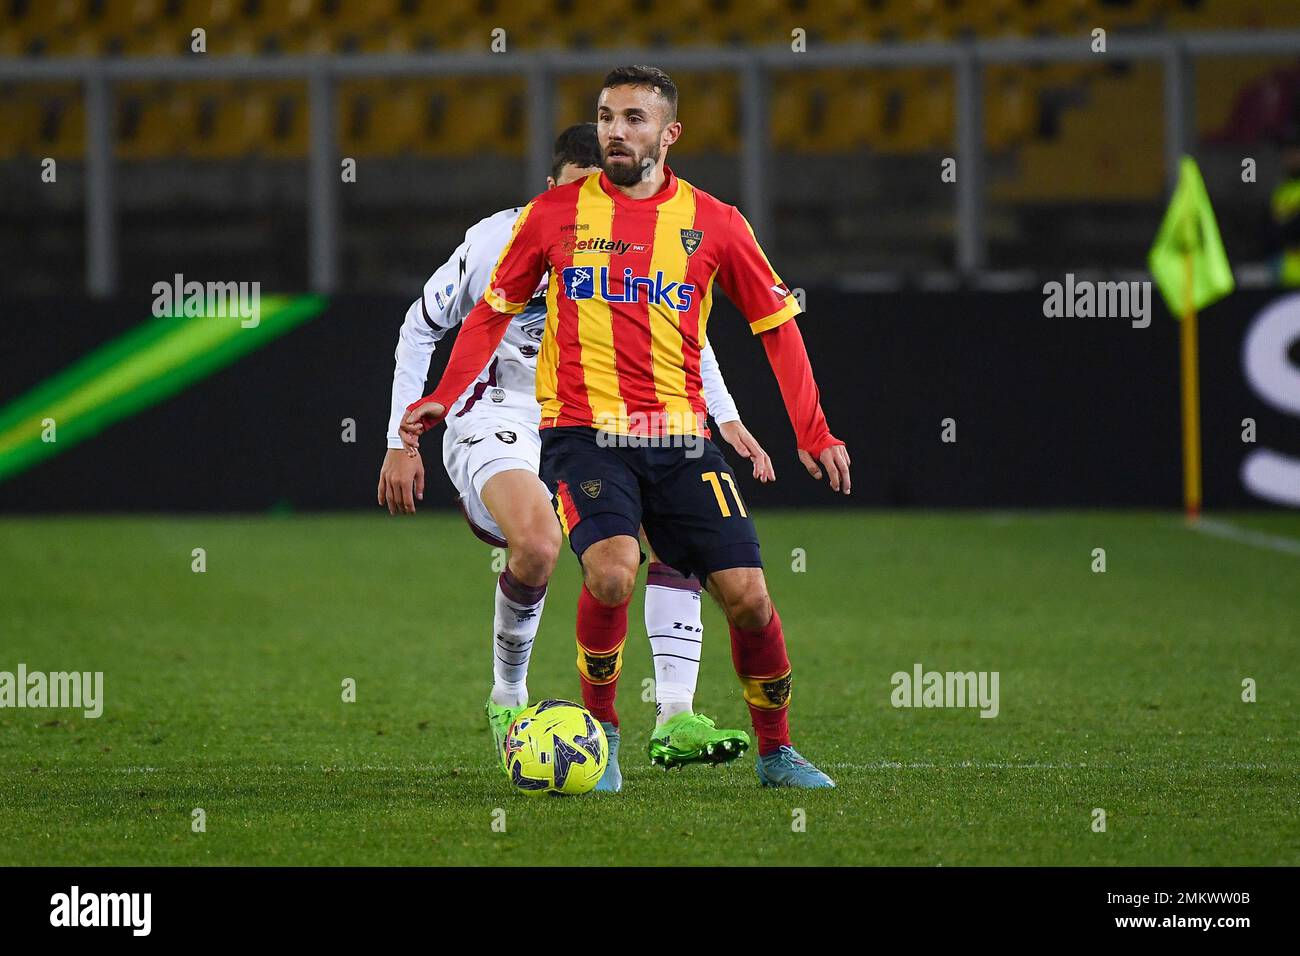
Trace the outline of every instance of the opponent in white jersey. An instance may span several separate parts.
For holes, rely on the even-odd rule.
[[[536,359],[546,317],[544,280],[526,309],[514,317],[490,364],[448,410],[443,446],[445,468],[459,494],[459,503],[474,533],[489,544],[509,548],[509,561],[496,586],[494,625],[494,685],[486,707],[500,757],[505,730],[528,701],[526,674],[549,580],[558,556],[562,536],[547,488],[538,476],[540,407],[535,397]],[[380,476],[378,501],[393,513],[413,513],[425,487],[422,459],[406,457],[399,429],[408,406],[423,396],[433,350],[446,333],[460,324],[481,296],[522,207],[500,211],[471,227],[454,253],[426,282],[421,297],[408,308],[399,336],[387,439],[389,450]],[[743,751],[749,739],[742,731],[719,730],[692,710],[702,641],[698,581],[654,560],[652,555],[647,581],[645,617],[655,665],[658,723],[692,745],[674,754],[678,763],[720,759]],[[754,465],[754,476],[763,482],[774,478],[770,458],[743,425],[709,346],[701,355],[701,374],[706,402],[724,438]],[[560,135],[548,189],[599,171],[599,148],[593,124],[579,124]],[[612,778],[597,789],[616,789]]]

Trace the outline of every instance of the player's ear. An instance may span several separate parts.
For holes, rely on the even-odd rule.
[[[678,121],[674,121],[665,127],[661,135],[661,146],[665,147],[670,146],[679,139],[682,132],[682,124]]]
[[[548,190],[555,188],[557,184],[556,180],[552,176],[548,176],[546,181]]]

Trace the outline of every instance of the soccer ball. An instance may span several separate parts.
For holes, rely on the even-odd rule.
[[[604,730],[585,708],[568,700],[548,699],[522,711],[511,725],[505,737],[505,756],[507,769],[515,788],[527,794],[553,793],[580,794],[593,790],[603,774],[608,761],[608,744]]]

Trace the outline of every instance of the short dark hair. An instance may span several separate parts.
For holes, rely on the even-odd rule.
[[[668,122],[676,121],[678,102],[678,90],[671,78],[662,70],[656,67],[631,65],[617,68],[609,72],[603,81],[602,90],[619,86],[630,86],[655,90],[668,104]]]
[[[601,152],[595,123],[587,122],[573,125],[564,130],[557,138],[554,145],[551,173],[553,179],[559,179],[564,166],[572,164],[582,168],[601,166]]]

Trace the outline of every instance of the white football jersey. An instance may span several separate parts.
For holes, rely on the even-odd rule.
[[[488,217],[471,227],[451,257],[426,281],[421,297],[408,308],[399,334],[387,439],[388,448],[403,448],[399,428],[409,405],[424,396],[432,353],[443,336],[462,322],[482,296],[522,207],[513,207]],[[544,278],[525,309],[514,317],[487,367],[454,403],[445,418],[449,428],[464,424],[471,415],[493,415],[536,426],[540,420],[540,406],[536,399],[536,365],[546,319],[546,291],[548,280]],[[717,422],[737,421],[740,416],[722,378],[713,350],[706,344],[701,353],[701,376],[706,404]]]

